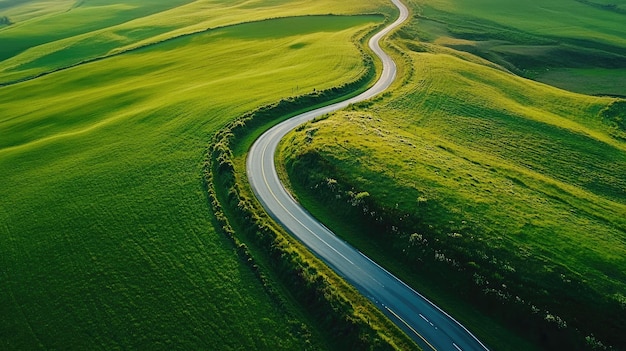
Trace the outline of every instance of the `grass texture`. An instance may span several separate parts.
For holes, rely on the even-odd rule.
[[[381,1],[355,5],[352,1],[340,2],[325,0],[313,2],[309,0],[250,1],[202,0],[195,1],[185,0],[170,1],[160,0],[145,0],[109,1],[84,0],[55,2],[55,7],[44,1],[25,1],[3,9],[0,4],[0,17],[6,16],[14,24],[0,28],[0,40],[3,44],[0,48],[0,85],[30,78],[89,60],[105,57],[177,37],[247,22],[286,17],[330,14],[343,15],[380,12],[381,8],[388,12],[391,6]],[[18,13],[28,14],[25,18]]]
[[[359,76],[364,69],[360,51],[353,44],[352,37],[382,20],[382,16],[348,16],[328,15],[267,19],[269,13],[275,16],[333,12],[351,14],[376,12],[382,3],[286,1],[233,2],[217,1],[176,2],[154,1],[109,2],[89,0],[52,8],[36,1],[13,3],[0,2],[0,14],[6,13],[16,23],[0,29],[4,68],[12,67],[5,77],[24,76],[81,61],[145,40],[158,43],[0,89],[0,281],[0,349],[300,349],[329,347],[298,306],[275,304],[251,270],[241,263],[232,244],[216,228],[202,183],[202,165],[206,143],[218,129],[244,112],[295,94],[338,86]],[[193,26],[218,28],[164,41],[160,34],[198,30]],[[217,8],[213,16],[207,16],[199,25],[197,20]]]
[[[300,128],[284,140],[281,157],[300,200],[337,231],[445,307],[495,349],[589,349],[609,345],[623,347],[626,276],[626,181],[626,153],[623,100],[579,95],[521,78],[482,58],[442,46],[410,39],[421,22],[420,18],[396,37],[396,43],[406,50],[404,71],[410,75],[391,92],[369,103],[363,103]]]
[[[626,27],[622,25],[626,19],[626,4],[623,0],[613,1],[588,0],[543,2],[535,1],[518,2],[487,0],[475,1],[470,5],[458,0],[416,1],[419,20],[415,25],[412,35],[424,41],[479,55],[517,74],[571,90],[587,94],[626,96],[623,84],[615,84],[623,79],[626,66]]]

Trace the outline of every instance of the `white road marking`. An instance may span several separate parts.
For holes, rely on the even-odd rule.
[[[265,183],[267,188],[276,201],[283,209],[287,213],[297,222],[319,240],[322,242],[341,257],[354,266],[354,263],[332,246],[327,242],[320,237],[312,230],[303,223],[297,218],[295,217],[293,213],[288,210],[282,202],[280,202],[278,198],[269,185],[266,175],[265,168],[263,163],[261,163],[261,172]],[[265,154],[268,147],[264,147],[262,154],[261,159],[265,159]]]
[[[405,325],[432,349],[432,350],[437,351],[437,349],[431,344],[420,334],[409,324],[392,310],[386,306],[384,305],[383,305],[385,309],[391,313],[392,314]]]
[[[393,81],[396,75],[395,64],[386,53],[383,52],[378,42],[381,37],[387,34],[396,26],[401,23],[410,15],[405,5],[401,4],[399,0],[390,0],[400,8],[400,17],[391,25],[375,35],[370,39],[369,44],[376,55],[380,57],[383,62],[383,70],[380,78],[371,88],[357,96],[347,100],[316,110],[300,115],[298,119],[306,121],[314,117],[314,113],[324,114],[346,106],[349,104],[370,98],[384,91]],[[267,190],[280,206],[298,223],[315,237],[329,247],[342,258],[353,265],[355,264],[335,249],[327,242],[321,238],[286,209],[284,204],[279,202],[277,196],[268,185],[268,180],[265,174],[264,162],[261,161],[262,176],[263,176]],[[381,269],[422,299],[433,306],[463,329],[486,350],[488,350],[484,345],[461,324],[427,299],[367,257],[362,255]],[[395,316],[434,350],[436,349],[411,327],[407,322],[403,320],[389,308],[385,307],[389,312]],[[275,131],[271,137],[276,138],[281,132]],[[265,150],[270,146],[266,144],[261,154],[266,155]],[[453,344],[458,351],[462,351],[454,342]]]

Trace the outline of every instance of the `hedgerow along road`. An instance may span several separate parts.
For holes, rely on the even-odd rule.
[[[300,125],[319,116],[339,110],[355,103],[369,99],[385,91],[393,82],[396,76],[396,66],[392,58],[382,50],[379,43],[382,38],[403,23],[409,16],[409,9],[398,0],[391,0],[400,12],[399,17],[391,24],[373,36],[368,43],[370,47],[383,63],[382,75],[371,88],[355,97],[298,115],[273,127],[259,137],[249,151],[246,165],[249,182],[255,195],[268,213],[288,231],[337,273],[354,286],[425,350],[457,351],[488,350],[472,333],[445,312],[400,280],[357,250],[340,239],[299,205],[287,191],[279,179],[274,162],[276,150],[280,141],[286,134]]]

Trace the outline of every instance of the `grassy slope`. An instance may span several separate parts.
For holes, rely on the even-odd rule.
[[[396,269],[402,276],[434,294],[432,298],[447,306],[496,349],[530,349],[534,347],[497,328],[497,318],[507,318],[498,303],[482,303],[482,313],[460,301],[484,301],[483,292],[508,305],[516,316],[508,322],[525,331],[523,336],[537,345],[547,345],[561,330],[527,331],[524,320],[544,320],[548,314],[557,315],[586,335],[593,333],[617,343],[623,331],[625,276],[626,184],[621,175],[626,174],[626,143],[613,137],[599,112],[613,100],[577,95],[515,77],[473,57],[455,53],[474,62],[440,53],[415,53],[410,54],[413,75],[408,81],[372,106],[366,105],[313,124],[288,137],[283,150],[295,188],[306,192],[302,185],[330,188],[320,206],[315,209],[316,199],[303,195],[302,200],[313,204],[313,211],[341,227],[340,219],[324,211],[335,187],[326,178],[336,178],[339,187],[370,193],[365,206],[388,215],[387,225],[359,228],[370,235],[346,234],[366,250]],[[390,230],[393,240],[376,233],[385,229]],[[342,214],[358,218],[358,214],[344,208]],[[406,47],[415,48],[417,43],[405,39]],[[424,279],[432,279],[436,284],[425,284]],[[540,310],[532,316],[531,305]],[[423,46],[434,52],[441,49]],[[459,279],[451,282],[450,275]]]
[[[112,27],[137,18],[146,16],[180,6],[190,0],[169,1],[155,0],[150,1],[128,0],[124,2],[114,3],[107,1],[83,1],[77,6],[66,6],[65,11],[61,11],[49,13],[44,13],[32,18],[18,22],[1,32],[0,36],[5,44],[0,51],[0,60],[4,60],[19,54],[27,49],[36,47],[40,45],[75,36],[84,33],[94,32],[108,27]],[[27,3],[23,6],[33,5]]]
[[[8,17],[12,23],[16,23],[43,16],[64,12],[71,8],[77,2],[74,0],[62,0],[51,2],[32,0],[0,0],[0,13],[4,16]]]
[[[75,64],[83,60],[105,56],[168,39],[173,37],[239,23],[243,21],[255,21],[271,18],[304,15],[341,14],[353,14],[357,11],[374,12],[381,3],[355,5],[351,2],[292,0],[251,2],[247,1],[213,1],[209,0],[187,1],[181,0],[174,2],[161,0],[141,1],[114,2],[84,1],[73,7],[68,4],[51,13],[46,13],[21,21],[15,20],[15,24],[0,29],[0,40],[10,45],[0,47],[0,82],[9,82]],[[37,5],[37,1],[24,3],[25,11],[30,10]],[[12,18],[10,9],[0,12],[0,17],[6,12]]]
[[[40,348],[91,349],[140,348],[163,349],[304,349],[308,338],[321,347],[314,327],[300,328],[305,319],[288,315],[272,303],[248,268],[242,268],[232,246],[216,232],[201,182],[203,149],[214,132],[232,118],[248,110],[293,94],[296,85],[302,92],[334,86],[352,79],[361,72],[360,54],[349,40],[359,28],[380,21],[380,17],[355,17],[339,19],[327,16],[246,24],[187,37],[12,86],[0,88],[0,184],[0,261],[2,268],[0,343],[3,349],[33,349]],[[350,3],[354,12],[372,12],[379,4]],[[300,11],[284,0],[272,6],[284,5],[290,14]],[[334,8],[323,2],[317,2],[328,13]],[[242,12],[237,21],[249,20]],[[248,3],[250,14],[256,9]],[[330,74],[313,74],[328,70]]]
[[[477,54],[500,64],[510,70],[534,79],[588,94],[599,94],[626,95],[623,84],[615,84],[614,79],[623,80],[626,61],[626,29],[622,24],[626,19],[626,12],[618,9],[626,4],[623,0],[611,2],[618,8],[601,7],[601,1],[529,1],[516,3],[491,0],[482,0],[474,2],[469,6],[462,1],[452,0],[422,1],[417,0],[423,20],[416,27],[416,33],[424,40]]]

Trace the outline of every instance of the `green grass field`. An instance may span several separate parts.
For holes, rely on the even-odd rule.
[[[420,17],[396,36],[396,42],[410,53],[403,69],[410,77],[373,103],[362,104],[309,124],[287,137],[281,150],[292,185],[302,202],[345,237],[457,316],[494,349],[521,350],[548,349],[591,349],[598,341],[621,349],[624,345],[626,270],[626,151],[623,100],[579,95],[521,78],[475,55],[436,40],[420,42],[413,39],[427,36]],[[512,26],[539,25],[534,3],[515,4],[517,13],[528,11],[528,24],[518,17],[509,21]],[[572,28],[573,19],[559,17],[564,28],[549,33],[565,37],[583,33],[582,27]],[[608,42],[612,32],[623,30],[612,21],[597,27],[599,42]],[[467,8],[436,0],[428,4],[450,11],[464,12]],[[475,16],[489,14],[485,0],[463,13]],[[585,13],[575,5],[571,11],[576,19]],[[430,34],[442,27],[426,22]],[[565,6],[565,2],[556,1],[544,7]],[[432,15],[436,11],[424,7],[422,15]],[[620,84],[612,86],[605,80],[608,89],[624,89]],[[493,7],[493,20],[498,20],[498,7]],[[609,12],[603,20],[623,15]],[[483,25],[484,19],[474,21],[476,26]],[[537,28],[532,36],[548,29]]]
[[[426,1],[414,0],[419,19],[414,25],[412,34],[424,41],[472,53],[490,60],[515,73],[567,89],[588,94],[626,96],[623,84],[610,84],[606,77],[610,76],[619,81],[623,81],[626,64],[626,27],[622,25],[626,19],[626,2],[622,0],[612,1],[593,1],[581,0],[544,2],[535,0],[515,3],[508,1],[482,0],[473,2],[469,5],[457,0],[446,0]],[[552,73],[556,69],[559,75]]]
[[[61,1],[52,6],[42,1],[27,1],[5,9],[0,8],[0,17],[6,16],[14,24],[0,28],[0,40],[4,43],[0,48],[0,84],[28,78],[93,59],[108,56],[175,37],[241,23],[266,19],[308,15],[371,13],[379,12],[382,7],[388,12],[391,6],[381,1],[355,5],[351,2],[338,2],[327,0],[312,2],[308,0],[257,1],[234,1],[188,0],[168,1],[160,0],[94,1]]]
[[[369,2],[295,1],[177,1],[89,1],[59,2],[53,8],[40,1],[0,2],[0,18],[6,14],[14,24],[0,28],[2,82],[29,76],[148,42],[162,42],[0,89],[0,291],[0,349],[294,349],[327,348],[332,345],[296,304],[276,304],[246,264],[242,265],[231,243],[216,229],[202,182],[202,165],[207,144],[218,129],[242,113],[286,97],[339,85],[360,76],[364,68],[353,36],[383,21],[384,17],[371,15],[351,16],[328,15],[293,17],[306,14],[355,14],[388,11],[391,7],[382,1]],[[170,40],[163,39],[199,30],[203,32]]]

